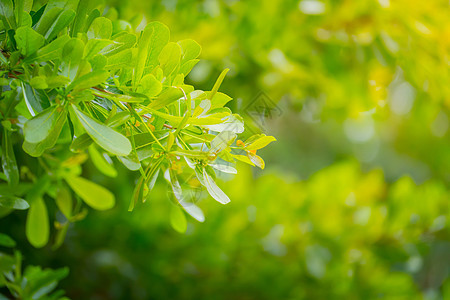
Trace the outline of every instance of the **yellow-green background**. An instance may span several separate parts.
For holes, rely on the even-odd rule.
[[[181,235],[171,228],[168,215],[171,204],[166,195],[167,186],[163,179],[159,181],[150,201],[128,214],[127,207],[136,177],[123,169],[116,180],[99,176],[88,161],[85,176],[96,174],[94,180],[111,188],[118,197],[118,206],[109,212],[90,212],[86,219],[70,227],[65,244],[56,253],[47,248],[32,251],[25,241],[23,227],[12,228],[18,238],[22,236],[26,262],[52,267],[70,266],[71,274],[60,284],[73,299],[450,299],[450,281],[448,277],[450,261],[449,221],[450,179],[450,10],[448,0],[346,0],[338,1],[292,0],[202,1],[170,0],[162,1],[109,1],[110,9],[106,14],[129,20],[142,12],[147,21],[159,20],[170,27],[173,41],[191,37],[203,45],[202,59],[187,80],[201,89],[210,90],[222,68],[231,68],[220,90],[235,98],[229,107],[245,116],[247,107],[263,91],[282,112],[266,119],[266,132],[279,140],[258,153],[266,162],[266,169],[262,171],[239,165],[239,175],[225,178],[219,183],[233,201],[224,207],[208,197],[198,203],[205,211],[206,221],[202,224],[190,218],[186,235]],[[254,132],[260,129],[247,118],[247,123]],[[12,218],[25,218],[21,213]]]

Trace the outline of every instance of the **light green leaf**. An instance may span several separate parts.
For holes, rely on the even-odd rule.
[[[44,12],[44,13],[35,27],[36,32],[42,35],[46,35],[46,34],[50,29],[63,11],[64,10],[60,7],[50,7],[48,4]]]
[[[233,143],[237,136],[234,132],[228,131],[221,131],[211,142],[211,148],[210,152],[213,153],[218,153],[222,151],[228,147]]]
[[[86,44],[84,52],[84,59],[88,59],[100,53],[103,54],[103,50],[108,49],[111,44],[115,42],[112,41],[107,39],[90,39]]]
[[[78,67],[83,55],[84,49],[84,44],[81,40],[76,38],[72,38],[64,45],[62,53],[62,73],[73,81],[77,73]]]
[[[46,32],[45,37],[47,40],[51,40],[56,37],[59,33],[71,23],[75,17],[75,11],[73,10],[66,10],[61,13],[60,13],[58,17],[54,22],[50,29]]]
[[[182,56],[181,63],[183,64],[187,62],[188,61],[195,59],[200,55],[201,51],[201,46],[195,41],[191,39],[185,39],[187,40],[182,40],[178,42],[182,49]]]
[[[130,64],[132,59],[132,54],[131,49],[127,49],[123,51],[108,57],[107,58],[107,63],[105,67],[105,69],[110,70],[115,70],[120,69],[124,67],[129,67]]]
[[[147,25],[143,31],[138,43],[138,49],[137,58],[135,64],[133,79],[133,86],[136,88],[142,77],[144,75],[151,72],[158,64],[158,57],[161,51],[168,42],[170,35],[169,29],[163,24],[159,22],[152,22]]]
[[[57,205],[59,209],[64,215],[68,220],[72,217],[72,213],[73,205],[72,196],[69,190],[65,186],[61,186],[58,190],[55,200]]]
[[[228,68],[227,68],[223,70],[216,81],[213,87],[209,96],[212,103],[214,103],[213,100],[215,95],[218,91],[218,90],[224,79],[229,70]]]
[[[35,143],[31,143],[25,140],[22,146],[25,152],[34,157],[41,156],[45,150],[53,147],[56,143],[60,135],[66,121],[67,115],[67,110],[65,109],[61,111],[55,113],[57,114],[56,121],[52,122],[52,126],[46,137],[42,141]]]
[[[212,178],[204,168],[203,171],[203,183],[200,179],[200,181],[206,188],[209,194],[217,201],[222,204],[226,204],[230,202],[230,200],[228,196],[219,188]]]
[[[52,106],[26,122],[24,126],[24,132],[25,140],[30,143],[38,143],[46,139],[50,133],[54,126],[58,118],[58,106]]]
[[[156,77],[152,74],[146,74],[141,80],[140,85],[137,90],[137,92],[142,93],[148,96],[148,97],[152,97],[157,95],[161,92],[162,88],[162,83],[156,79]]]
[[[190,72],[193,68],[200,60],[198,59],[192,59],[182,64],[180,67],[179,73],[186,75],[190,73]]]
[[[149,104],[148,107],[154,109],[158,110],[179,99],[183,97],[184,95],[182,91],[180,89],[172,87],[170,87],[166,89],[157,97],[157,99]]]
[[[175,43],[171,42],[166,45],[162,50],[160,54],[158,59],[161,67],[165,76],[168,76],[179,66],[181,58],[181,49],[179,45]]]
[[[106,80],[109,76],[109,72],[102,70],[98,70],[86,74],[80,77],[75,80],[67,87],[67,91],[69,91],[73,90],[74,92],[79,91],[85,89],[87,89],[105,82]]]
[[[101,154],[100,153],[94,145],[91,145],[88,149],[90,157],[93,163],[98,170],[105,175],[111,177],[117,177],[117,171],[112,164],[112,163],[108,162],[105,157]]]
[[[107,126],[92,118],[80,111],[72,104],[71,108],[74,114],[82,124],[86,131],[96,143],[104,149],[110,152],[119,156],[125,156],[129,154],[132,149],[130,141],[126,137]]]
[[[70,39],[68,35],[64,35],[59,37],[49,44],[41,48],[34,54],[30,56],[25,59],[25,62],[37,61],[38,62],[44,62],[52,60],[56,60],[61,58],[61,55],[64,44]]]
[[[171,225],[177,232],[181,233],[185,233],[187,229],[187,223],[186,218],[182,210],[177,206],[173,205],[171,208],[170,213],[170,221]]]
[[[36,248],[40,248],[45,246],[48,242],[49,238],[49,222],[47,208],[44,201],[41,197],[37,197],[33,202],[28,212],[26,224],[26,234],[27,238],[31,245]]]
[[[107,189],[103,187],[81,177],[66,177],[65,180],[76,194],[87,204],[91,207],[97,210],[107,210],[113,208],[115,204],[115,198],[113,194]]]
[[[28,27],[21,27],[16,30],[15,38],[17,46],[20,51],[24,56],[28,56],[36,52],[40,48],[44,45],[45,41],[44,37],[32,29]]]
[[[263,159],[259,156],[254,153],[250,152],[247,152],[247,155],[251,162],[252,162],[257,166],[262,169],[264,169],[265,165],[265,163]]]
[[[274,141],[276,141],[276,139],[272,136],[261,135],[260,137],[253,141],[249,144],[244,147],[248,150],[257,150],[265,147],[269,144]]]
[[[112,24],[110,20],[104,17],[99,17],[94,20],[90,26],[87,35],[89,39],[109,39],[111,38],[112,30]]]

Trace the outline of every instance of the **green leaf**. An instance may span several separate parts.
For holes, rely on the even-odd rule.
[[[86,131],[96,143],[104,149],[110,152],[119,156],[125,156],[129,154],[132,149],[130,141],[126,137],[107,126],[92,118],[80,111],[72,104],[71,108],[74,114],[82,124]]]
[[[140,85],[137,90],[138,93],[143,93],[149,97],[152,97],[157,95],[161,92],[162,88],[162,83],[156,79],[156,77],[152,74],[147,74],[141,79],[140,84]]]
[[[151,72],[158,64],[158,57],[161,51],[168,42],[170,35],[169,29],[163,24],[159,22],[151,22],[145,27],[143,31],[140,39],[138,43],[138,49],[137,58],[135,64],[133,80],[133,87],[136,88],[142,77],[144,75]]]
[[[55,105],[43,111],[25,123],[23,131],[24,131],[25,140],[30,143],[37,143],[41,142],[46,139],[52,130],[57,120],[59,115],[58,111],[59,107]]]
[[[9,236],[5,234],[1,233],[0,234],[0,246],[9,247],[14,247],[16,246],[16,242]]]
[[[26,58],[24,61],[29,63],[30,62],[35,61],[40,62],[44,62],[52,60],[56,60],[61,58],[62,50],[65,43],[70,40],[69,36],[68,35],[64,35],[59,37],[49,44],[41,48],[34,54]]]
[[[24,56],[28,56],[34,53],[44,45],[45,41],[44,37],[32,29],[28,27],[21,27],[16,30],[15,38],[17,46],[20,51]]]
[[[63,48],[62,55],[62,74],[71,79],[72,81],[76,77],[79,65],[81,61],[83,54],[85,45],[81,40],[76,38],[73,38],[66,42]]]
[[[86,149],[91,145],[93,141],[91,137],[86,133],[83,134],[75,138],[72,143],[70,147],[70,150],[73,152],[80,152]]]
[[[253,141],[249,144],[244,147],[248,150],[257,150],[265,147],[269,144],[274,141],[276,141],[276,139],[272,136],[261,135],[260,137]]]
[[[208,173],[204,167],[203,172],[203,182],[201,179],[200,181],[206,188],[209,194],[217,201],[222,204],[226,204],[230,202],[230,200],[228,196],[220,189],[214,181],[213,179]]]
[[[173,205],[171,208],[170,213],[170,221],[171,225],[177,232],[181,233],[185,233],[187,229],[187,223],[186,218],[182,210],[177,206]]]
[[[169,87],[162,92],[155,101],[151,102],[148,106],[150,108],[158,110],[179,99],[183,97],[184,95],[182,91],[180,89],[172,87]]]
[[[227,68],[223,70],[216,81],[211,91],[209,100],[210,99],[212,103],[214,103],[213,100],[215,95],[218,91],[218,90],[224,79],[229,70],[228,68]]]
[[[263,159],[259,156],[254,153],[248,151],[247,154],[247,156],[250,160],[252,162],[257,166],[262,169],[266,168],[265,167],[265,163]]]
[[[97,210],[107,210],[113,208],[115,204],[115,198],[113,194],[107,189],[92,182],[81,177],[65,177],[66,181],[75,193],[88,205],[93,208]]]
[[[43,91],[37,91],[34,89],[29,85],[22,82],[22,88],[24,96],[24,99],[31,115],[34,116],[36,115],[36,112],[42,112],[42,111],[50,106],[50,103],[47,94]]]
[[[0,18],[3,22],[4,26],[8,29],[14,29],[16,28],[16,24],[13,7],[13,3],[12,0],[1,0],[0,3]]]
[[[36,248],[40,248],[45,246],[48,242],[49,238],[49,222],[47,208],[44,201],[41,197],[37,197],[33,202],[28,212],[26,224],[26,234],[27,238],[31,245]]]
[[[211,148],[210,152],[213,153],[218,153],[222,151],[228,147],[233,143],[237,136],[234,132],[228,131],[221,131],[211,142]]]
[[[181,56],[181,49],[179,45],[175,43],[171,42],[166,45],[162,50],[158,58],[160,66],[162,69],[165,76],[169,76],[180,64]]]
[[[79,91],[85,89],[87,89],[105,82],[106,80],[109,76],[109,72],[102,70],[98,70],[86,74],[82,76],[74,81],[67,87],[67,91],[69,91],[73,90],[74,92]]]
[[[182,64],[180,67],[179,73],[186,75],[190,73],[190,72],[193,68],[200,60],[198,59],[192,59]]]
[[[45,37],[47,40],[51,40],[57,36],[64,28],[68,27],[75,17],[75,11],[70,9],[66,10],[59,14],[58,18],[55,20],[51,28],[46,32]]]
[[[28,209],[30,207],[28,203],[28,202],[23,199],[12,196],[7,196],[4,195],[0,196],[0,207],[11,209],[22,210]]]
[[[99,17],[94,20],[90,26],[87,35],[89,39],[109,39],[111,38],[112,30],[112,24],[110,20],[104,17]]]
[[[105,49],[108,49],[111,44],[115,42],[112,41],[107,39],[90,39],[86,44],[84,52],[84,59],[88,59],[98,54],[103,54]]]
[[[61,7],[52,7],[48,5],[47,6],[42,16],[38,22],[35,27],[36,32],[42,35],[46,35],[47,31],[48,32],[63,10]]]
[[[29,27],[31,27],[31,18],[29,14],[28,14],[31,10],[33,4],[33,0],[16,0],[15,3],[15,16],[17,21],[17,25],[18,27],[26,25],[28,25],[25,20],[26,16],[29,18],[29,23],[30,21]]]
[[[59,209],[64,215],[69,220],[72,216],[73,203],[71,194],[69,190],[64,186],[61,186],[58,190],[55,200],[57,205]]]
[[[88,149],[90,157],[93,163],[98,170],[105,175],[111,177],[117,177],[117,171],[112,164],[112,163],[108,162],[104,156],[100,154],[100,153],[94,145],[91,145]]]
[[[132,58],[132,53],[131,49],[125,49],[127,50],[118,53],[114,55],[107,57],[107,63],[105,67],[105,69],[110,70],[116,70],[124,67],[128,67],[130,65]]]
[[[1,155],[3,172],[6,176],[10,185],[17,185],[19,181],[19,170],[17,165],[15,156],[11,140],[11,132],[4,128],[3,127],[2,146],[2,151]]]
[[[188,61],[195,59],[200,55],[201,51],[201,46],[195,41],[191,39],[185,39],[187,40],[182,40],[178,42],[182,49],[182,56],[181,63],[183,64],[187,62]]]

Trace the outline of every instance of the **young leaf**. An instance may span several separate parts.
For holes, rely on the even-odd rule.
[[[152,97],[157,95],[161,92],[162,88],[162,83],[156,79],[154,75],[152,74],[147,74],[142,78],[140,82],[140,86],[138,87],[137,92],[142,93],[143,93],[149,97]]]
[[[28,56],[34,53],[44,45],[45,41],[44,37],[29,27],[21,27],[16,30],[15,38],[17,46],[20,51],[24,56]]]
[[[47,208],[44,201],[41,197],[37,197],[33,202],[28,212],[26,224],[26,234],[27,238],[31,245],[36,248],[40,248],[45,246],[48,242],[49,238],[49,222]]]
[[[214,181],[213,179],[208,173],[204,167],[203,172],[203,182],[200,180],[205,186],[209,194],[217,201],[222,204],[226,204],[230,202],[230,200],[228,196],[220,189]]]
[[[200,55],[201,51],[201,46],[195,41],[191,39],[186,39],[178,42],[182,49],[182,56],[181,63],[183,64],[187,62],[188,61],[195,59]]]
[[[108,19],[104,17],[99,17],[94,20],[90,26],[89,31],[88,29],[87,35],[89,39],[110,39],[112,32],[112,25],[111,20]]]
[[[132,148],[130,141],[126,137],[107,126],[106,126],[98,121],[93,119],[87,115],[77,109],[73,104],[71,107],[71,111],[74,116],[76,116],[91,138],[100,146],[104,149],[110,152],[119,156],[126,156],[131,152]]]
[[[97,210],[107,210],[113,208],[115,204],[115,197],[109,190],[90,181],[81,177],[68,176],[64,178],[74,192],[87,204],[91,207]]]
[[[246,145],[246,150],[257,150],[265,147],[269,144],[274,141],[276,141],[276,139],[272,136],[261,135],[260,137],[250,143],[251,144]]]
[[[216,81],[211,91],[210,98],[213,104],[213,100],[215,95],[218,91],[218,90],[224,79],[229,70],[228,68],[227,68],[223,70]]]
[[[162,69],[165,76],[168,76],[179,66],[181,58],[181,49],[179,45],[175,43],[171,42],[166,45],[162,50],[159,56],[159,63]]]
[[[146,73],[150,73],[154,67],[158,65],[158,57],[160,53],[164,46],[168,43],[170,35],[169,30],[165,25],[159,22],[152,22],[147,25],[143,31],[140,39],[138,43],[138,47],[137,58],[135,64],[133,76],[133,86],[136,88],[141,79],[144,74],[144,70],[146,70],[145,74]]]

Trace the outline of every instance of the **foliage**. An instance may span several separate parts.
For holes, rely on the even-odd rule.
[[[97,210],[106,210],[115,206],[115,197],[109,190],[83,177],[81,165],[90,158],[101,174],[112,177],[119,176],[111,159],[116,159],[130,170],[141,172],[130,201],[129,211],[149,197],[158,174],[164,174],[173,191],[174,200],[189,214],[200,222],[204,220],[203,212],[185,194],[179,179],[193,176],[199,185],[203,185],[213,198],[224,205],[231,200],[216,184],[216,171],[237,173],[233,165],[236,159],[264,168],[264,162],[255,152],[275,139],[262,135],[256,135],[233,147],[238,134],[244,131],[243,119],[224,105],[232,99],[218,90],[228,70],[223,71],[210,91],[195,90],[193,86],[184,83],[184,78],[198,61],[201,48],[195,41],[187,39],[171,43],[169,29],[160,22],[151,22],[140,33],[134,33],[131,23],[121,20],[110,20],[106,15],[102,17],[103,8],[94,1],[50,1],[46,4],[8,0],[2,2],[1,52],[2,92],[1,96],[2,134],[2,178],[9,183],[2,185],[3,192],[0,203],[3,209],[29,209],[26,228],[27,239],[36,249],[48,244],[50,227],[45,195],[53,199],[66,220],[55,224],[58,231],[55,248],[62,244],[69,224],[85,217],[86,211],[81,202]],[[176,224],[185,222],[183,212],[171,214],[176,229],[182,231],[183,227]],[[22,152],[17,151],[16,144],[22,144]]]
[[[13,255],[11,255],[0,251],[0,287],[6,286],[13,297],[20,299],[27,299],[54,300],[58,299],[63,300],[69,298],[63,297],[65,291],[59,290],[53,292],[57,285],[58,281],[62,279],[68,275],[68,268],[64,268],[56,270],[48,269],[42,269],[38,266],[28,266],[22,274],[22,253],[16,249]],[[16,243],[12,238],[4,234],[0,234],[0,246],[7,247],[15,247]],[[3,300],[4,295],[0,294]]]
[[[247,130],[259,131],[246,108],[256,102],[261,91],[278,109],[279,114],[266,119],[265,133],[276,136],[277,142],[262,150],[256,149],[273,139],[262,134],[254,144],[244,138],[231,145],[236,157],[261,166],[265,164],[253,152],[264,157],[268,167],[265,171],[241,167],[238,174],[217,173],[227,198],[213,185],[202,189],[194,170],[176,160],[175,172],[184,197],[197,200],[184,208],[202,220],[197,207],[206,213],[207,217],[203,224],[186,217],[177,202],[165,200],[181,194],[177,184],[167,189],[170,173],[151,178],[151,197],[130,215],[127,202],[142,172],[129,172],[130,160],[115,161],[113,169],[103,155],[107,153],[96,140],[80,155],[72,158],[83,160],[82,177],[62,181],[66,189],[51,191],[43,196],[49,219],[64,234],[47,234],[59,251],[52,252],[49,245],[40,249],[30,248],[26,237],[25,212],[18,210],[0,220],[0,228],[15,238],[28,264],[58,268],[68,265],[71,274],[60,284],[70,298],[125,299],[371,299],[375,298],[443,300],[450,297],[449,262],[450,137],[449,42],[448,2],[443,0],[420,1],[358,0],[264,0],[232,1],[224,0],[174,1],[106,0],[107,9],[91,13],[100,26],[110,20],[114,33],[123,30],[133,35],[148,23],[160,21],[170,27],[172,40],[184,41],[192,37],[202,45],[201,55],[191,61],[195,66],[182,83],[211,93],[224,76],[223,69],[230,69],[219,90],[239,100],[228,102],[223,106],[241,114]],[[39,180],[38,163],[20,150],[23,138],[18,130],[3,145],[15,154],[20,172],[20,190],[13,190],[21,200],[3,198],[3,204],[25,209],[33,173]],[[112,127],[121,122],[120,107],[110,123],[89,109],[106,103],[104,97],[142,97],[142,90],[133,91],[133,78],[131,74],[130,90],[116,90],[113,76],[97,87],[117,96],[104,95],[99,89],[89,89],[96,99],[67,116],[87,114]],[[76,188],[86,184],[85,179],[105,187],[117,198],[114,208],[104,211],[77,209],[84,202],[100,209],[110,207],[112,201],[90,202],[91,191],[111,200],[111,193]],[[166,110],[157,108],[155,119],[164,116],[174,135],[184,108],[184,95]],[[106,31],[94,29],[88,34],[84,25],[76,25],[86,33],[78,37],[85,43]],[[232,173],[236,171],[221,159],[208,165]],[[149,76],[138,89],[159,89],[158,84]],[[150,93],[144,102],[128,102],[133,109],[159,97]],[[149,120],[164,148],[170,139],[157,134],[156,120]],[[28,30],[21,29],[21,35],[39,42],[40,38]],[[142,119],[130,116],[131,128],[142,127]],[[39,159],[60,155],[56,145]],[[233,200],[224,207],[217,201],[206,201],[211,194],[225,202]],[[114,131],[130,137],[125,125],[118,125]],[[3,183],[0,195],[9,195],[12,188]],[[163,57],[159,67],[170,68],[170,59]],[[2,82],[14,87],[16,80],[3,76]],[[197,170],[199,179],[208,180],[210,173]],[[43,3],[35,0],[33,10],[37,12]],[[172,148],[180,158],[187,150]],[[139,47],[129,47],[133,60]],[[191,141],[182,130],[178,135]],[[234,147],[248,150],[239,154]],[[144,172],[148,162],[146,158],[142,164]],[[30,84],[43,84],[40,78]],[[15,168],[9,168],[14,181]],[[137,150],[138,159],[146,154]],[[222,133],[226,140],[234,135]],[[205,103],[196,103],[202,110]]]

